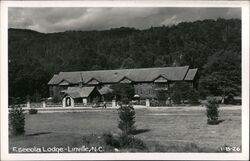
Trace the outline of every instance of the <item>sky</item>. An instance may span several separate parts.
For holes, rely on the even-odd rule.
[[[146,29],[152,26],[167,26],[177,24],[181,22],[190,22],[198,20],[211,19],[223,18],[227,19],[234,18],[241,18],[241,8],[165,8],[97,8],[54,8],[9,8],[8,28],[14,28],[29,29],[45,33],[61,32],[69,30],[80,30],[84,31],[93,30],[104,30],[112,28],[125,27],[133,27],[139,29]]]

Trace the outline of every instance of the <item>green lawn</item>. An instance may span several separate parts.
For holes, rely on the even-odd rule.
[[[182,145],[193,143],[209,152],[215,151],[220,147],[224,145],[233,146],[241,146],[241,110],[220,110],[220,119],[225,120],[218,125],[207,125],[205,111],[199,110],[184,110],[179,108],[173,109],[164,109],[136,109],[136,128],[147,131],[136,135],[136,137],[141,139],[150,146],[151,145],[158,144],[163,146]],[[95,134],[100,135],[106,132],[110,132],[114,134],[119,134],[120,132],[117,126],[118,118],[116,110],[101,111],[90,111],[74,113],[39,113],[36,115],[26,115],[26,132],[24,136],[10,136],[10,153],[13,146],[14,147],[51,147],[56,146],[61,147],[74,146],[78,146],[82,145],[82,137],[91,134]]]

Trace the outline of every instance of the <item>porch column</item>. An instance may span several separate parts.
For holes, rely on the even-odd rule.
[[[86,105],[88,101],[87,102],[87,98],[83,98],[83,104]]]
[[[149,107],[150,106],[150,102],[149,99],[146,99],[146,107]]]
[[[62,106],[65,107],[66,107],[66,100],[65,96],[62,100]]]

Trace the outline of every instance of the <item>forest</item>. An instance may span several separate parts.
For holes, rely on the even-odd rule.
[[[42,33],[25,29],[8,28],[8,55],[9,99],[14,98],[25,99],[28,97],[35,101],[49,96],[48,87],[47,83],[54,74],[63,71],[78,71],[91,70],[114,69],[137,68],[156,67],[179,66],[187,65],[191,68],[198,68],[200,77],[198,91],[201,98],[208,96],[225,96],[229,94],[236,96],[241,96],[241,19],[220,19],[215,20],[206,20],[191,22],[183,22],[176,25],[168,26],[151,27],[143,30],[132,28],[123,27],[100,31],[68,31],[56,33]]]

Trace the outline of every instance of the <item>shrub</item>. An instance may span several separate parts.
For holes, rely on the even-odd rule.
[[[234,104],[234,95],[231,93],[229,93],[226,98],[225,100],[225,104]]]
[[[119,109],[118,110],[119,118],[120,118],[118,126],[118,128],[122,131],[122,135],[128,135],[132,133],[135,129],[135,125],[134,127],[135,121],[135,111],[132,105],[121,105]]]
[[[60,96],[56,95],[52,98],[52,102],[55,103],[59,103],[61,100]]]
[[[15,135],[19,135],[24,134],[25,130],[25,117],[24,110],[19,106],[11,106],[11,109],[9,113],[9,125],[11,134]]]
[[[120,148],[120,142],[110,133],[107,133],[103,134],[104,141],[106,144],[107,145],[111,146],[115,148]]]
[[[150,102],[150,106],[154,107],[161,106],[166,106],[166,99],[165,101],[151,100]]]
[[[123,134],[119,136],[114,137],[111,133],[106,133],[102,135],[102,137],[106,145],[114,148],[125,149],[130,150],[128,151],[135,150],[142,150],[147,149],[146,144],[141,140],[130,135],[125,135]]]
[[[188,98],[186,98],[187,93],[190,89],[190,87],[188,83],[184,82],[176,82],[171,89],[172,93],[172,99],[175,104],[179,104],[183,102],[185,102],[183,101]]]
[[[141,140],[137,138],[136,138],[133,136],[126,135],[122,135],[117,139],[119,139],[120,147],[123,148],[138,149],[146,149],[146,147],[145,143]]]
[[[37,114],[38,110],[36,109],[30,109],[29,112],[29,114]]]
[[[178,82],[176,83],[175,83],[171,90],[172,90],[172,99],[175,104],[185,103],[183,102],[186,100],[188,100],[189,103],[194,104],[198,103],[199,95],[198,91],[194,89],[193,88],[190,83],[184,82]]]
[[[219,115],[219,110],[218,112],[219,105],[216,100],[217,99],[212,99],[208,100],[208,101],[206,105],[207,122],[207,123],[211,125],[217,124],[220,122],[218,121]]]

